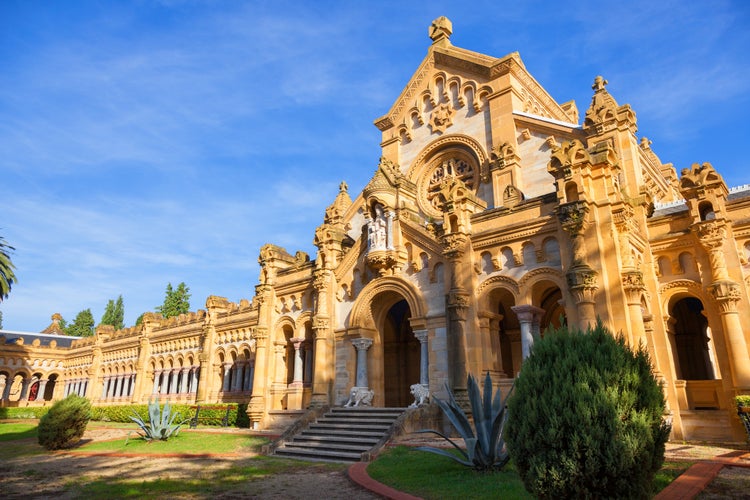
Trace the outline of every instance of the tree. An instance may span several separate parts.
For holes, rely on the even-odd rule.
[[[17,282],[17,279],[14,273],[15,267],[10,258],[10,254],[15,248],[7,244],[4,238],[0,237],[0,301],[8,297],[13,284]]]
[[[191,296],[189,292],[189,289],[183,281],[177,287],[177,289],[173,289],[171,283],[168,283],[166,289],[164,303],[156,308],[156,311],[160,313],[165,318],[173,317],[185,313],[189,312],[190,308],[189,300]]]
[[[3,328],[2,323],[2,311],[0,311],[0,331]]]
[[[92,336],[94,333],[94,328],[95,322],[90,309],[86,309],[79,312],[71,325],[65,327],[65,334],[72,336],[79,336],[83,337]]]
[[[665,446],[671,427],[663,419],[665,404],[661,387],[652,373],[649,355],[643,346],[630,350],[621,334],[616,338],[599,322],[585,333],[565,327],[546,331],[543,338],[534,343],[530,356],[524,361],[508,406],[509,414],[506,431],[508,448],[526,488],[537,498],[652,498],[653,477],[663,463]]]
[[[110,299],[108,302],[101,320],[101,324],[114,326],[115,331],[124,328],[124,307],[122,295],[119,295],[116,301]]]

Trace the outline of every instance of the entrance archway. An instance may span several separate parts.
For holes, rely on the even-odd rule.
[[[420,343],[414,336],[410,322],[411,312],[406,300],[401,299],[390,307],[384,317],[379,329],[382,335],[383,347],[384,403],[386,407],[404,407],[411,403],[410,385],[420,381]]]
[[[678,378],[685,380],[715,380],[715,374],[709,346],[709,338],[707,333],[708,321],[703,313],[704,307],[701,301],[694,297],[685,297],[674,303],[671,312],[673,323],[674,345],[676,351]]]

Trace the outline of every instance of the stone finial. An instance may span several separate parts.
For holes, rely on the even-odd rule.
[[[608,85],[608,81],[601,76],[596,76],[592,88],[594,90],[597,92],[603,91],[605,90],[605,86]]]
[[[429,35],[434,44],[444,40],[448,42],[452,32],[452,23],[446,16],[441,16],[433,21],[429,29]]]

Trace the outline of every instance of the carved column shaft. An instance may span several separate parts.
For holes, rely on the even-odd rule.
[[[351,341],[356,350],[356,387],[368,388],[367,352],[374,340],[367,338],[358,338]]]
[[[415,337],[419,340],[420,344],[420,384],[426,387],[429,385],[429,357],[428,334],[427,330],[418,330],[414,332]]]

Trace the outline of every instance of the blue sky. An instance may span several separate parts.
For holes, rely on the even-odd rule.
[[[619,104],[630,103],[638,117],[639,137],[647,136],[663,162],[673,162],[678,171],[695,162],[712,162],[729,186],[750,183],[750,162],[745,151],[750,129],[750,3],[742,1],[518,2],[197,1],[87,1],[55,2],[3,0],[0,4],[0,171],[3,197],[0,233],[13,247],[18,282],[0,306],[5,330],[41,331],[55,311],[71,322],[79,311],[90,307],[98,323],[107,301],[123,294],[127,324],[132,325],[138,315],[161,304],[166,284],[184,281],[192,292],[191,309],[203,308],[207,295],[222,295],[233,301],[252,297],[258,275],[257,252],[266,241],[314,255],[313,232],[344,179],[353,196],[366,184],[378,163],[380,134],[371,122],[387,112],[428,50],[428,25],[441,14],[453,20],[453,45],[498,57],[518,50],[528,70],[559,103],[575,99],[582,115],[591,100],[593,77],[602,74]]]

